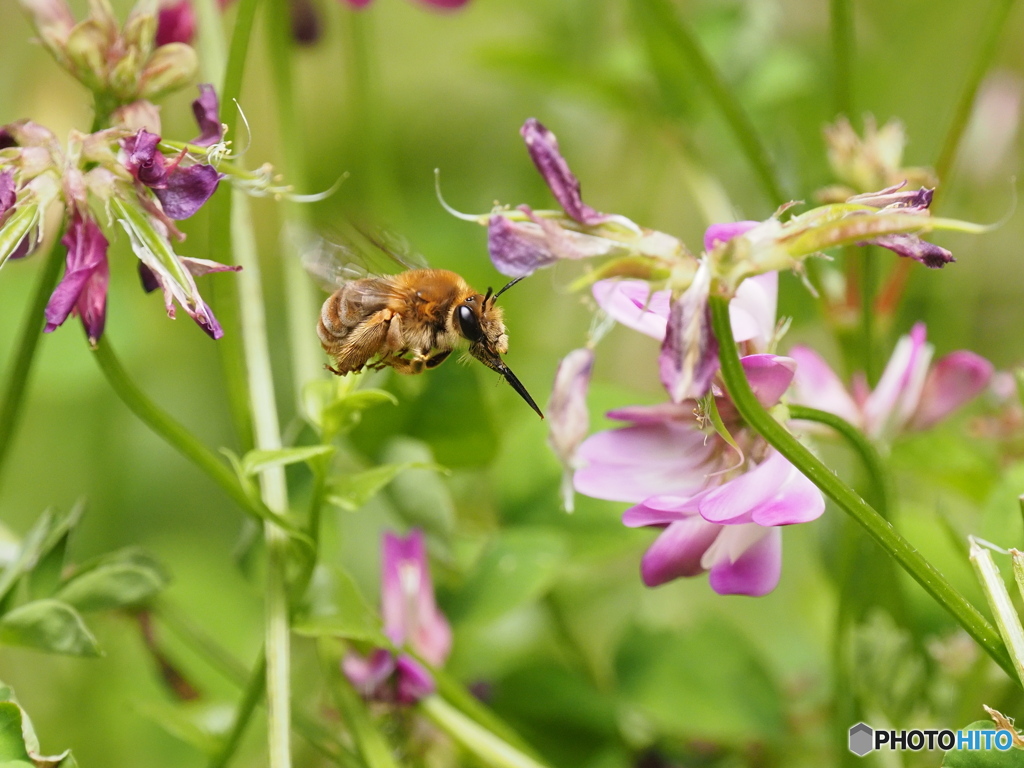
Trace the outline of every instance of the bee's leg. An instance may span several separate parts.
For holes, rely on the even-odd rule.
[[[404,374],[414,375],[422,373],[426,368],[425,366],[428,359],[424,354],[418,353],[417,355],[409,359],[397,357],[392,358],[388,363],[397,371]]]
[[[381,310],[373,315],[349,333],[335,351],[330,351],[337,365],[335,372],[341,375],[362,369],[374,355],[383,352],[386,358],[389,351],[386,346],[391,322],[395,319],[389,310]]]
[[[431,369],[435,368],[445,361],[450,355],[452,350],[449,350],[440,352],[430,357],[426,360],[426,368]]]

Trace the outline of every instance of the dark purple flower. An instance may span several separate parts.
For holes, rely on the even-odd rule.
[[[949,250],[923,240],[919,236],[908,234],[895,234],[875,238],[871,243],[890,250],[902,257],[910,258],[930,268],[940,268],[956,260]]]
[[[196,16],[190,0],[180,0],[179,2],[163,6],[159,11],[155,39],[157,47],[172,43],[183,43],[191,46],[195,35],[196,27]]]
[[[846,202],[871,206],[878,209],[883,213],[887,211],[897,211],[905,213],[919,213],[927,217],[933,197],[934,189],[923,187],[917,190],[904,189],[906,182],[879,191],[849,197]],[[880,236],[864,243],[877,245],[890,250],[902,257],[910,258],[930,268],[940,268],[956,260],[949,250],[925,241],[914,234],[903,233]]]
[[[108,242],[95,221],[89,216],[75,210],[66,234],[61,241],[68,249],[64,277],[53,292],[45,310],[46,325],[45,332],[51,332],[64,323],[70,314],[76,313],[80,316],[90,343],[95,345],[102,334],[105,322],[107,289],[109,280],[109,271],[107,259]]]
[[[173,300],[177,299],[186,311],[200,327],[212,338],[216,340],[223,336],[223,331],[208,304],[200,299],[190,300],[190,298],[165,270],[157,270],[140,261],[139,272],[143,288],[147,293],[162,288],[168,317],[175,318],[175,312]],[[209,260],[178,256],[178,260],[187,272],[189,279],[207,274],[229,271],[239,271],[241,266],[223,264]],[[193,281],[190,286],[184,287],[193,289],[194,295],[198,296]]]
[[[382,609],[385,634],[396,648],[409,647],[430,664],[436,666],[443,664],[451,649],[451,628],[436,606],[426,558],[423,536],[420,531],[413,531],[406,540],[388,533],[384,536],[382,548]],[[342,663],[343,671],[360,693],[368,699],[411,704],[432,693],[435,687],[433,677],[426,668],[407,653],[393,653],[385,649],[375,649],[367,658],[355,653],[347,654]]]
[[[881,209],[888,208],[918,211],[928,210],[933,198],[934,188],[922,187],[916,190],[905,189],[907,183],[904,182],[879,191],[861,194],[850,197],[845,202],[866,205]]]
[[[691,398],[701,398],[706,394],[719,367],[718,354],[718,343],[711,329],[709,299],[711,280],[706,263],[702,263],[689,288],[671,306],[659,357],[660,378],[673,401],[678,402]]]
[[[534,118],[529,118],[524,124],[520,131],[533,161],[558,202],[570,217],[581,224],[592,226],[606,222],[613,217],[598,212],[582,202],[579,182],[560,153],[555,135]]]
[[[213,86],[209,84],[199,84],[200,96],[192,102],[192,109],[197,123],[200,129],[200,135],[188,143],[195,145],[207,147],[217,143],[223,138],[223,126],[219,118],[219,100]]]
[[[190,217],[210,198],[218,186],[221,175],[212,165],[196,164],[185,167],[181,165],[182,156],[169,163],[158,148],[160,137],[142,129],[135,136],[124,139],[123,144],[127,157],[126,166],[139,182],[152,189],[161,203],[164,213],[172,220],[182,220]]]
[[[0,222],[2,222],[7,213],[14,207],[17,195],[17,190],[14,175],[11,171],[4,171],[0,173]]]

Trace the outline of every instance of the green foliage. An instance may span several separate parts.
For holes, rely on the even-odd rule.
[[[1024,750],[1015,748],[1002,752],[994,747],[990,749],[970,750],[953,749],[945,753],[942,764],[942,768],[1019,768],[1024,765]],[[990,720],[980,720],[966,726],[961,730],[996,730],[997,726]]]
[[[387,646],[389,642],[383,634],[378,612],[370,607],[352,577],[341,567],[320,564],[315,570],[306,595],[293,626],[294,632],[311,637],[335,637]]]

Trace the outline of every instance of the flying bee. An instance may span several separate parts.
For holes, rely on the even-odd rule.
[[[495,294],[490,287],[484,295],[477,292],[457,273],[442,269],[410,268],[395,275],[371,275],[357,278],[335,271],[334,278],[340,285],[323,304],[317,330],[323,349],[334,360],[334,366],[324,366],[336,375],[344,375],[367,368],[378,370],[388,366],[403,374],[419,374],[442,364],[460,343],[467,342],[470,355],[501,375],[542,419],[544,415],[524,386],[500,357],[508,352],[508,339],[501,308],[496,305],[498,297],[522,278],[513,279]],[[362,231],[363,237],[404,266],[410,265],[371,235]],[[317,269],[307,261],[310,271],[324,273]]]

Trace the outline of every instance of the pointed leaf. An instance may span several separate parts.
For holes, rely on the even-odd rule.
[[[27,603],[12,610],[0,618],[0,644],[23,646],[54,653],[82,656],[95,656],[100,654],[96,640],[86,626],[81,616],[70,606],[56,599],[44,599]]]
[[[40,548],[38,561],[31,571],[28,578],[29,594],[32,600],[51,596],[58,586],[65,563],[67,546],[71,533],[80,520],[85,510],[85,503],[80,501],[65,515],[53,524]]]
[[[271,467],[280,466],[285,466],[301,462],[305,462],[315,458],[332,454],[336,449],[331,445],[316,445],[285,448],[274,450],[251,450],[243,456],[240,463],[240,471],[248,476],[254,476]]]
[[[380,389],[363,389],[351,393],[331,404],[321,412],[321,430],[325,439],[329,439],[350,429],[359,423],[364,411],[385,404],[397,405],[398,401],[396,397],[390,393]]]
[[[83,612],[138,606],[145,604],[168,584],[163,571],[153,566],[130,562],[108,562],[77,574],[61,587],[55,597]]]
[[[355,473],[341,476],[334,481],[327,496],[327,501],[345,510],[354,511],[360,508],[404,470],[411,468],[439,468],[434,465],[415,462],[396,464],[385,464]]]
[[[0,573],[0,602],[5,598],[20,577],[34,566],[44,543],[53,525],[53,514],[51,510],[46,510],[26,534],[22,541],[17,558]]]

